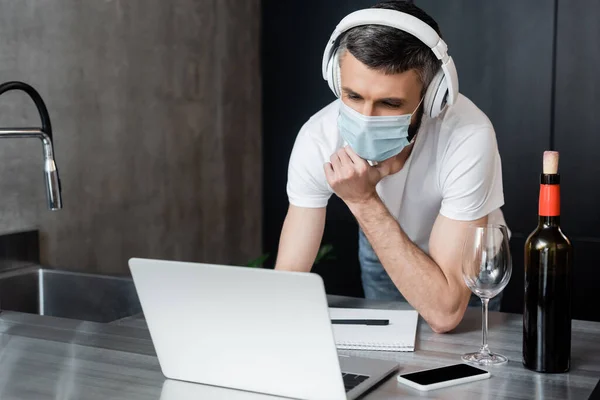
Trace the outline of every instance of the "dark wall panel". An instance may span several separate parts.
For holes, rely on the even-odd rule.
[[[600,166],[598,152],[600,148],[600,46],[597,41],[600,36],[600,2],[593,0],[566,1],[560,0],[559,4],[557,40],[555,135],[556,149],[561,152],[560,171],[562,178],[562,224],[567,233],[574,236],[595,237],[600,238],[598,227],[600,220],[600,209],[599,205],[600,193]]]
[[[597,227],[600,220],[600,168],[598,153],[600,146],[600,79],[599,75],[600,55],[600,47],[596,41],[600,36],[600,3],[596,0],[585,0],[573,1],[559,0],[557,29],[555,136],[555,145],[561,156],[560,166],[562,198],[561,223],[566,234],[573,240],[574,252],[574,284],[576,289],[574,295],[574,317],[600,321],[600,311],[597,306],[597,292],[600,287],[600,263],[597,258],[600,247],[600,232]]]
[[[517,233],[512,236],[510,242],[510,246],[513,266],[511,279],[503,292],[503,295],[501,307],[502,311],[514,313],[523,313],[524,287],[524,246],[527,235]]]
[[[591,240],[582,240],[576,239],[572,241],[574,252],[573,281],[573,298],[572,302],[573,314],[573,318],[578,319],[600,321],[600,311],[598,307],[598,294],[600,278],[600,262],[598,258],[598,249],[600,249],[600,239]]]

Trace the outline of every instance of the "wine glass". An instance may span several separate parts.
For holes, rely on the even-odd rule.
[[[512,271],[512,265],[508,239],[508,231],[505,225],[488,224],[479,226],[475,225],[469,226],[464,244],[462,258],[462,268],[463,278],[468,288],[482,300],[482,318],[483,344],[478,352],[464,354],[461,360],[482,365],[496,365],[505,363],[509,360],[504,356],[490,352],[487,341],[488,325],[488,306],[489,300],[499,294],[505,287],[510,279]]]

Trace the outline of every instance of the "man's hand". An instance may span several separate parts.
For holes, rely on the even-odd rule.
[[[376,186],[379,181],[385,177],[401,170],[412,150],[413,143],[403,149],[401,153],[374,166],[370,166],[368,162],[361,158],[348,146],[340,149],[330,157],[330,162],[324,164],[325,174],[328,182],[334,191],[345,203],[349,205],[353,203],[362,203],[376,196]]]

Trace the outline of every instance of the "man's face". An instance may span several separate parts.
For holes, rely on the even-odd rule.
[[[421,99],[422,84],[415,70],[409,70],[402,73],[387,75],[380,71],[370,69],[355,58],[349,51],[345,51],[341,58],[340,64],[341,72],[342,100],[347,105],[356,111],[366,116],[389,116],[406,114],[414,112]],[[416,125],[418,118],[414,114],[411,126]]]

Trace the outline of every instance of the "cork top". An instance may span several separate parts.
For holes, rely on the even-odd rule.
[[[543,158],[543,174],[558,174],[559,153],[555,151],[545,151]]]

